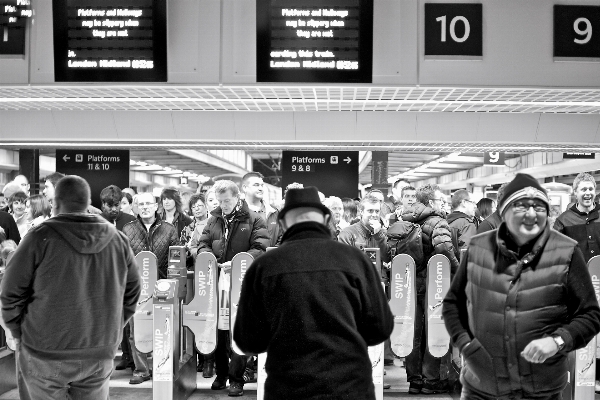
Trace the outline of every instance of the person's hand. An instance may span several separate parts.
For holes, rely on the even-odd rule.
[[[373,233],[376,234],[381,230],[382,226],[379,220],[370,220],[369,223],[372,229],[373,229]]]
[[[219,265],[220,269],[221,267],[224,272],[229,272],[231,269],[231,261],[230,261],[223,263]]]
[[[549,358],[555,355],[558,351],[558,346],[552,337],[544,337],[546,338],[537,339],[530,342],[524,349],[521,353],[521,356],[527,361],[533,363],[543,363]]]

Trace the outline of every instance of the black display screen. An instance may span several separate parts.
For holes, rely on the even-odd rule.
[[[373,17],[373,0],[257,0],[257,82],[324,82],[347,83],[372,83]]]
[[[53,0],[55,82],[167,82],[166,22],[166,0]]]

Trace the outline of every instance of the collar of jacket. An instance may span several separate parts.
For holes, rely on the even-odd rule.
[[[307,239],[325,239],[334,240],[331,235],[331,233],[328,226],[317,222],[309,221],[307,222],[302,222],[294,225],[285,231],[283,235],[281,240],[282,244],[288,241]]]
[[[595,219],[599,218],[600,206],[600,204],[596,204],[596,206],[589,213],[581,212],[577,207],[577,203],[576,203],[569,209],[572,211],[581,216],[588,216],[590,220],[591,219]]]
[[[364,223],[361,218],[361,220],[355,224],[360,231],[367,237],[373,236],[374,234],[369,228],[368,226],[364,224]],[[382,224],[382,228],[383,230],[383,226]]]
[[[463,218],[472,223],[474,221],[474,217],[471,217],[464,213],[460,211],[452,211],[447,217],[447,222],[450,223],[458,219]]]
[[[155,220],[150,227],[150,229],[151,229],[156,226],[159,226],[162,222],[162,221],[157,212],[155,212]],[[141,218],[139,214],[138,215],[136,219],[137,219],[145,229],[145,224]]]
[[[174,214],[173,222],[173,226],[181,217],[182,219],[182,217],[179,212],[179,211],[176,210]],[[166,211],[163,209],[160,214],[158,214],[161,220],[166,220]]]
[[[508,248],[513,246],[518,248],[508,231],[507,224],[503,221],[498,228],[496,234],[496,239],[499,250],[504,255],[519,262],[529,264],[541,253],[541,249],[545,246],[550,234],[550,227],[548,222],[541,234],[533,241],[532,240],[519,248],[530,249],[528,252],[521,256],[516,252]]]
[[[401,218],[405,221],[414,223],[421,224],[428,218],[433,216],[437,216],[445,219],[446,216],[441,213],[436,212],[432,207],[425,206],[422,202],[417,202],[410,207],[404,210]]]
[[[242,205],[240,211],[234,216],[233,221],[237,221],[242,220],[248,217],[250,213],[250,210],[245,200],[240,200],[242,201]],[[224,219],[222,215],[222,210],[220,206],[219,206],[211,212],[211,215],[219,219]]]

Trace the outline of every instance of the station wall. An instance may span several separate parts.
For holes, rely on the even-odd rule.
[[[565,0],[490,0],[483,2],[483,57],[479,59],[449,59],[424,57],[424,0],[374,0],[373,65],[373,85],[491,86],[600,87],[600,62],[554,61],[553,56],[553,4],[572,4]],[[256,84],[256,0],[168,0],[168,84]],[[0,58],[0,84],[54,84],[52,21],[52,2],[48,0],[31,0],[35,15],[31,22],[25,58]],[[595,0],[579,0],[579,5],[598,5]],[[436,2],[467,3],[459,0],[437,0]]]

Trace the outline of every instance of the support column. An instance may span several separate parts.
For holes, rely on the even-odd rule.
[[[28,180],[30,184],[30,195],[39,194],[39,149],[19,149],[19,174],[24,175]]]

